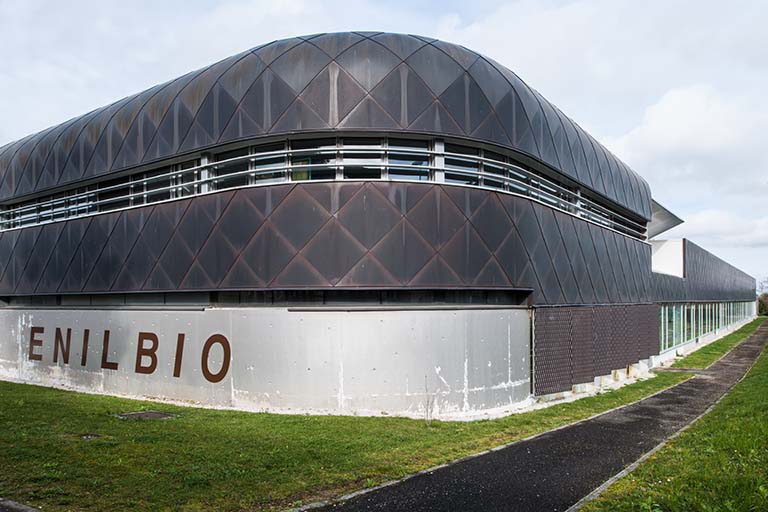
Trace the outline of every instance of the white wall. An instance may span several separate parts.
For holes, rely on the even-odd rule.
[[[6,333],[0,341],[0,378],[107,394],[186,401],[196,404],[262,411],[349,414],[387,414],[423,417],[430,409],[434,418],[458,418],[525,400],[530,393],[530,320],[526,309],[412,310],[347,311],[337,310],[294,310],[283,308],[235,308],[194,311],[68,310],[0,310],[0,332]],[[203,376],[203,345],[212,334],[223,334],[231,348],[230,367],[221,382],[210,382]],[[136,372],[138,337],[141,330],[158,335],[157,367],[150,375]],[[62,352],[53,363],[56,327],[60,329],[63,341],[71,328],[69,362],[64,364]],[[211,374],[220,372],[224,352],[220,343],[212,345],[207,363]],[[108,362],[118,363],[118,369],[102,368],[104,330],[109,330]],[[33,327],[44,329],[34,337],[42,343],[31,350],[43,360],[30,360],[30,343]],[[80,365],[86,328],[89,332],[85,366]],[[184,333],[183,353],[177,357],[178,333]],[[144,356],[139,363],[147,367],[152,358]],[[178,358],[181,373],[173,376]]]
[[[681,278],[685,277],[684,272],[684,240],[651,240],[652,250],[652,271],[655,272],[676,276]]]

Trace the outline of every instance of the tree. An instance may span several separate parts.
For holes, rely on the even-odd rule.
[[[768,276],[761,281],[757,284],[757,290],[759,294],[758,299],[758,315],[768,315]]]
[[[768,315],[768,293],[762,293],[758,298],[758,315]]]

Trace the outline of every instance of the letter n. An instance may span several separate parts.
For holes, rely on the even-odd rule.
[[[61,349],[62,358],[64,364],[68,364],[70,351],[72,328],[66,328],[66,343],[64,340],[61,329],[57,327],[55,330],[55,338],[54,349],[53,362],[57,364],[59,357],[59,352]]]

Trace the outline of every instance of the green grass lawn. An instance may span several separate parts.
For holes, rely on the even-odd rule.
[[[558,427],[642,398],[690,377],[688,373],[662,373],[654,378],[580,400],[502,419],[473,422],[431,422],[398,418],[370,418],[260,414],[181,407],[157,403],[78,393],[0,381],[0,496],[50,510],[257,510],[275,508],[332,497],[399,477],[473,453]],[[120,420],[116,413],[148,409],[166,411],[178,415],[174,419],[147,421]],[[731,334],[728,344],[716,342],[721,354],[757,327]],[[82,434],[99,434],[98,438],[83,441]]]
[[[688,378],[688,374],[668,373],[599,395],[501,419],[475,422],[432,422],[395,418],[375,418],[272,415],[190,408],[65,391],[0,381],[0,496],[52,510],[82,509],[89,510],[243,510],[277,508],[304,501],[326,498],[402,476],[479,451],[557,427],[636,400]],[[144,421],[117,419],[115,413],[151,408],[179,415],[175,419]],[[82,440],[82,434],[99,434],[98,439]]]
[[[735,386],[732,390],[712,411],[642,464],[633,472],[613,485],[595,501],[589,503],[584,510],[591,511],[727,511],[768,511],[768,352],[764,351],[756,364],[743,381]]]
[[[676,362],[671,366],[677,368],[705,368],[719,359],[739,343],[751,335],[768,317],[763,316],[756,319],[730,334],[704,347]]]

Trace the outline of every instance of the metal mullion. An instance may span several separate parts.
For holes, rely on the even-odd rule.
[[[342,150],[343,144],[341,137],[336,137],[336,152],[335,156],[336,172],[336,180],[344,180],[344,173],[343,158],[341,150]]]
[[[676,346],[677,336],[677,305],[673,305],[673,323],[672,321],[673,329],[673,333],[672,346]]]
[[[383,153],[380,158],[382,165],[380,168],[380,178],[384,180],[389,180],[389,168],[388,164],[389,162],[388,139],[385,137],[381,139],[381,145],[383,149]]]
[[[440,183],[445,183],[445,144],[443,139],[434,139],[432,142],[433,146],[432,146],[434,154],[431,159],[432,161],[432,165],[435,169],[432,175],[433,181]]]
[[[477,164],[478,178],[478,186],[485,187],[485,182],[483,174],[484,172],[484,164],[483,159],[484,151],[481,147],[478,151],[480,159],[476,160]]]
[[[246,164],[247,169],[246,170],[250,172],[247,175],[247,179],[246,181],[248,185],[255,185],[255,174],[253,171],[255,167],[255,161],[253,157],[252,148],[248,147],[248,154],[249,158]]]

